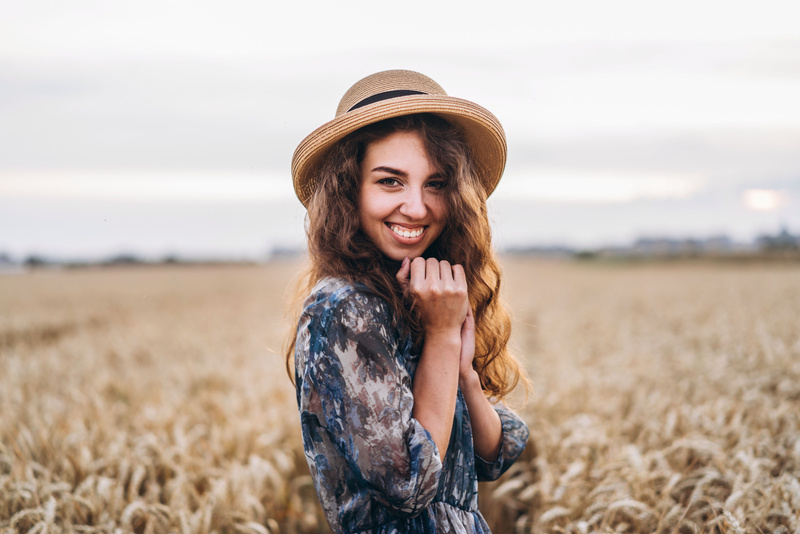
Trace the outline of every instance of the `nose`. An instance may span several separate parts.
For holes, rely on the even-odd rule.
[[[399,210],[402,215],[412,220],[418,220],[424,218],[427,214],[428,209],[425,200],[423,192],[421,188],[409,188],[406,192]]]

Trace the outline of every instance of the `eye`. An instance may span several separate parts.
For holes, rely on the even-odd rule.
[[[388,186],[395,186],[400,184],[400,183],[396,178],[392,177],[386,177],[386,178],[379,179],[377,183]]]
[[[442,190],[446,187],[447,183],[447,181],[442,179],[435,179],[433,180],[432,180],[427,183],[427,187],[431,188],[438,191]]]

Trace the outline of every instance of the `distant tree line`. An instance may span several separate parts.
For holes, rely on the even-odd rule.
[[[528,246],[508,248],[506,253],[553,257],[586,259],[605,258],[678,258],[701,257],[756,257],[763,256],[800,257],[800,234],[793,234],[784,226],[777,234],[761,234],[750,244],[737,243],[724,234],[705,238],[689,238],[641,237],[628,246],[612,247],[586,250],[563,246]],[[146,259],[134,253],[121,253],[101,260],[91,261],[72,260],[66,261],[38,254],[30,254],[19,263],[7,253],[0,250],[0,268],[41,268],[50,266],[69,267],[104,266],[121,266],[253,263],[249,260],[211,259],[189,259],[170,254],[158,259]],[[301,253],[298,249],[274,249],[268,259],[278,260],[298,257]]]
[[[109,267],[120,266],[176,265],[189,265],[227,263],[253,263],[248,260],[206,259],[192,259],[184,258],[174,255],[168,255],[158,259],[146,259],[138,255],[130,253],[119,254],[100,260],[65,260],[38,254],[32,254],[27,256],[20,262],[15,261],[9,254],[0,251],[0,269],[4,268],[23,267],[31,269],[53,267],[79,268],[93,266]]]
[[[759,250],[766,251],[800,251],[800,235],[794,235],[790,233],[786,227],[783,227],[779,233],[775,235],[761,235],[756,240],[756,244]]]
[[[781,257],[779,258],[800,259],[800,234],[794,235],[785,226],[775,235],[763,234],[750,243],[739,243],[724,235],[700,238],[640,237],[629,245],[588,249],[577,249],[561,246],[539,247],[518,247],[507,251],[513,254],[527,254],[545,257],[571,257],[582,260],[604,259],[691,258],[752,259]]]

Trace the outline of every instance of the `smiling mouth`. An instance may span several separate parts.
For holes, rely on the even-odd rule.
[[[424,226],[412,229],[405,228],[394,224],[386,223],[392,232],[401,237],[408,238],[415,238],[421,236],[425,230],[426,227]]]

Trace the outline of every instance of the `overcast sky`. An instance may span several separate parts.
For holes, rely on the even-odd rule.
[[[303,209],[292,192],[289,168],[293,149],[304,136],[333,116],[340,97],[353,82],[373,72],[393,68],[416,69],[434,78],[452,95],[473,100],[493,111],[504,125],[510,145],[505,177],[490,201],[498,245],[559,244],[590,246],[625,243],[639,236],[699,237],[723,232],[741,241],[785,225],[800,232],[800,31],[789,1],[705,1],[411,2],[126,1],[0,0],[0,249],[19,257],[32,253],[69,257],[99,257],[127,251],[156,257],[167,253],[261,258],[274,246],[301,246]]]

